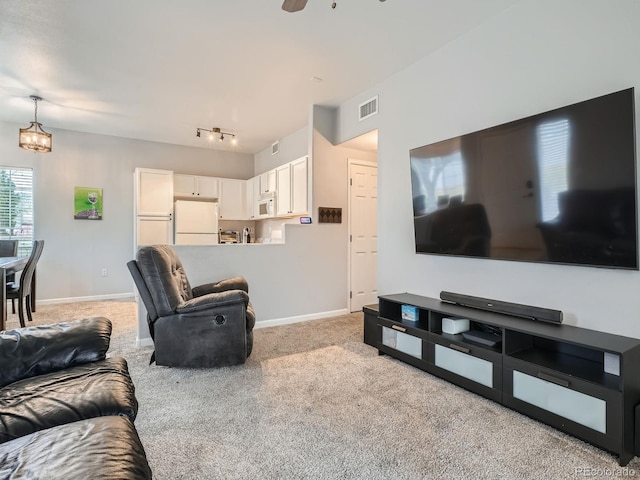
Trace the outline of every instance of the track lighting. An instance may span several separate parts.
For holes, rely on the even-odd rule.
[[[213,140],[216,136],[219,142],[223,142],[225,138],[225,135],[232,137],[231,144],[236,144],[235,134],[230,133],[221,131],[221,128],[215,127],[211,129],[201,128],[197,128],[196,133],[196,137],[201,137],[201,131],[209,132],[209,139]]]

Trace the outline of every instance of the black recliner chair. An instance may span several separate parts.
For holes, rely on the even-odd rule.
[[[234,365],[244,363],[251,353],[253,345],[253,328],[255,324],[255,314],[249,299],[247,281],[242,277],[236,277],[191,288],[180,260],[171,247],[165,245],[143,246],[137,252],[136,259],[127,264],[148,313],[147,317],[150,333],[155,345],[154,357],[157,365],[180,367],[213,367]]]

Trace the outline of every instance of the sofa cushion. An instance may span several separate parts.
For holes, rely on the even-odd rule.
[[[0,388],[19,380],[60,370],[80,364],[104,359],[109,346],[112,327],[111,323],[108,319],[99,317],[47,325],[0,331]]]
[[[15,382],[0,389],[0,444],[44,429],[89,418],[112,415],[126,416],[133,422],[137,413],[137,401],[134,394],[134,387],[129,375],[126,361],[119,357],[114,357]]]
[[[133,425],[129,419],[116,416],[109,416],[80,421],[37,432],[0,445],[0,479],[41,479],[54,480],[87,479],[97,480],[106,479],[125,479],[130,480],[151,479],[152,476],[143,447]]]

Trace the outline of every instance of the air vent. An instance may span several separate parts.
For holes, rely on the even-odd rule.
[[[279,152],[279,141],[273,143],[271,147],[271,154],[274,155],[278,154]]]
[[[359,120],[361,121],[374,115],[378,113],[378,95],[359,105]]]

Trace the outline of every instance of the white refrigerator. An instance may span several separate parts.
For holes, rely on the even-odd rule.
[[[218,216],[218,202],[191,201],[179,200],[174,203],[174,230],[175,234],[174,243],[177,245],[207,245],[219,243]]]

